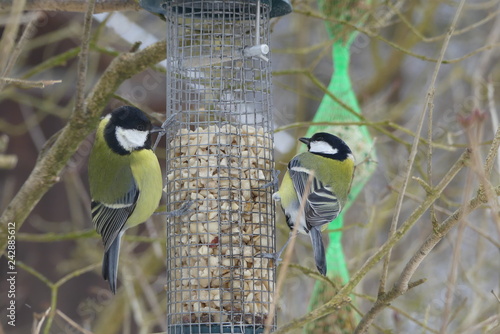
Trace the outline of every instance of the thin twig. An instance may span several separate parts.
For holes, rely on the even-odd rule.
[[[435,229],[428,237],[407,263],[394,287],[380,298],[378,298],[375,304],[360,322],[355,333],[365,333],[368,329],[377,314],[381,311],[391,302],[399,296],[405,293],[410,286],[409,281],[421,263],[438,243],[448,234],[451,229],[475,209],[484,203],[485,197],[478,195],[457,210]],[[500,185],[494,191],[500,196]]]
[[[476,69],[473,74],[472,79],[473,105],[472,110],[477,109],[482,110],[482,105],[481,101],[483,97],[482,91],[484,90],[485,77],[489,71],[489,69],[494,58],[495,54],[492,49],[482,53],[476,65]],[[486,45],[496,43],[500,38],[500,16],[497,15],[489,34],[486,39],[484,44]]]
[[[83,32],[80,50],[78,59],[77,72],[77,87],[75,103],[75,112],[82,113],[86,114],[84,102],[85,92],[85,86],[87,75],[88,62],[89,50],[89,45],[91,36],[92,20],[93,15],[95,7],[96,0],[89,0],[87,9],[84,20],[83,28]]]
[[[58,288],[73,278],[76,277],[80,276],[85,273],[89,272],[97,268],[101,265],[101,262],[98,262],[79,269],[73,271],[66,275],[61,278],[55,283],[52,285],[56,288]]]
[[[49,313],[51,308],[49,307],[42,315],[34,313],[35,320],[32,329],[32,333],[35,334],[39,334],[42,328],[43,324]],[[37,322],[38,319],[36,318],[40,317],[39,321]]]
[[[423,322],[418,319],[414,317],[409,313],[402,309],[390,304],[388,307],[389,308],[402,315],[412,322],[421,327],[425,330],[435,334],[438,334],[438,330],[436,330],[430,327]],[[369,295],[354,293],[356,292],[352,293],[354,296],[366,299],[368,301],[373,302],[377,301],[375,300],[377,299]],[[351,307],[355,308],[355,306],[351,304]],[[363,314],[360,315],[363,316]]]
[[[87,75],[88,57],[89,42],[91,34],[92,20],[96,0],[88,0],[83,25],[82,39],[77,68],[77,85],[75,102],[75,106],[73,112],[75,114],[86,114],[84,102],[85,100],[85,83]],[[51,310],[44,331],[45,334],[49,334],[51,326],[57,310],[56,306],[58,291],[57,286],[52,288],[51,301]],[[59,284],[62,284],[66,281],[63,281]]]
[[[11,71],[19,57],[27,41],[31,39],[36,32],[36,27],[35,23],[38,18],[38,13],[31,15],[31,19],[28,24],[24,30],[22,35],[18,42],[13,49],[9,56],[8,60],[2,72],[2,76],[5,77],[9,75]],[[6,82],[2,80],[0,83],[0,92],[4,89]],[[44,88],[43,86],[38,88]]]
[[[94,334],[90,331],[89,331],[82,327],[74,321],[61,311],[60,310],[56,310],[57,315],[58,315],[74,328],[84,334]]]
[[[451,64],[459,62],[471,57],[479,53],[500,47],[500,43],[489,44],[475,50],[457,58],[449,59],[445,59],[433,58],[417,54],[383,37],[383,35],[377,32],[353,24],[348,21],[340,19],[325,16],[317,12],[294,9],[294,12],[323,20],[345,25],[360,32],[365,34],[370,37],[377,39],[389,45],[395,49],[412,57],[426,61],[444,64]],[[450,35],[447,32],[447,39]]]
[[[397,15],[406,26],[417,36],[424,42],[429,43],[436,42],[445,38],[446,37],[446,33],[437,36],[429,37],[424,36],[420,31],[413,26],[409,20],[400,12],[398,8],[394,8],[396,7],[388,1],[387,4]],[[495,18],[500,14],[500,10],[495,11],[491,12],[484,18],[461,29],[456,29],[453,36],[458,36],[471,31],[476,28],[486,23]]]
[[[443,43],[438,60],[439,60],[436,65],[428,88],[426,98],[422,112],[421,112],[412,146],[405,170],[403,182],[394,210],[394,214],[391,223],[389,233],[389,239],[393,236],[397,227],[406,190],[417,152],[418,148],[420,134],[422,129],[426,113],[433,100],[435,91],[435,85],[437,78],[445,53],[454,30],[458,22],[459,17],[462,11],[465,0],[462,0],[460,3],[449,29],[448,34]],[[382,295],[385,291],[386,282],[388,273],[388,269],[392,250],[390,248],[385,259],[379,287],[379,295]]]
[[[80,51],[80,47],[76,47],[57,55],[47,59],[35,66],[26,71],[21,77],[21,79],[26,79],[36,74],[40,73],[56,66],[61,66],[59,65],[64,64],[69,60],[77,56]]]
[[[47,80],[33,81],[11,78],[7,78],[3,77],[5,78],[0,78],[0,87],[4,84],[10,84],[23,88],[44,88],[51,85],[57,84],[62,82],[62,80]]]
[[[491,292],[494,296],[500,305],[500,299],[498,295],[493,291],[495,290],[491,290]]]
[[[61,11],[74,12],[85,12],[87,8],[87,4],[88,0],[27,0],[26,3],[25,10]],[[95,13],[109,12],[116,11],[139,10],[140,8],[138,1],[132,0],[96,0]],[[19,0],[0,0],[0,10],[5,10],[11,8],[13,1],[15,4]]]
[[[20,241],[35,242],[46,242],[50,243],[60,241],[72,240],[90,238],[97,239],[101,239],[100,235],[95,231],[92,227],[91,229],[64,233],[56,233],[50,232],[41,234],[29,233],[17,233],[16,239]],[[121,238],[130,242],[151,243],[160,243],[165,242],[165,238],[158,237],[154,237],[135,235],[125,235]]]
[[[494,247],[498,248],[498,251],[500,251],[500,242],[497,241],[493,238],[490,235],[491,232],[489,230],[488,232],[481,229],[474,225],[475,224],[468,223],[467,226],[468,227],[470,228],[483,238],[490,242]]]
[[[0,42],[0,72],[2,77],[7,76],[8,70],[8,66],[15,43],[17,36],[20,24],[21,15],[25,5],[26,0],[19,0],[14,2],[13,6],[10,7],[9,19],[3,31],[2,36]]]
[[[496,333],[498,332],[489,331],[485,331],[485,329],[492,325],[494,326],[495,322],[497,325],[497,330],[500,317],[500,315],[493,315],[482,321],[468,328],[463,331],[461,331],[461,334],[472,334],[480,332],[485,333]]]
[[[488,79],[487,87],[488,107],[491,119],[491,124],[493,132],[495,133],[498,131],[499,127],[499,121],[498,114],[495,103],[494,98],[495,90],[494,92],[494,87],[492,82],[491,75]],[[500,154],[499,156],[497,152],[497,168],[499,168],[500,170]]]
[[[362,121],[340,122],[297,122],[293,123],[283,126],[277,127],[274,131],[274,133],[285,131],[291,129],[314,126],[348,126],[353,125],[374,127],[372,128],[378,129],[384,126],[387,126],[392,128],[403,132],[415,138],[415,133],[410,130],[395,123],[389,120],[385,121]],[[442,149],[448,151],[456,151],[457,148],[466,148],[466,145],[457,145],[441,144],[434,142],[430,143],[424,138],[420,137],[419,139],[423,145],[431,145],[436,148]],[[402,140],[393,134],[390,138],[403,145],[410,147],[410,144]]]
[[[452,307],[452,303],[454,299],[454,294],[456,290],[456,287],[458,275],[458,270],[459,264],[461,257],[462,246],[465,228],[466,226],[466,221],[462,220],[459,224],[457,235],[454,241],[454,245],[451,263],[450,271],[448,276],[446,293],[445,298],[445,304],[444,309],[442,315],[442,322],[441,327],[439,333],[442,334],[446,333],[449,324]],[[467,198],[470,193],[471,181],[472,183],[471,173],[469,172],[466,188],[466,192],[464,194],[464,198]]]

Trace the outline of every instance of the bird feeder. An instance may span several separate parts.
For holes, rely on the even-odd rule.
[[[158,2],[153,0],[149,5],[142,3],[143,7],[163,14],[167,23],[167,116],[170,120],[166,136],[166,198],[168,211],[178,210],[183,204],[191,202],[190,211],[184,215],[169,218],[167,226],[167,321],[168,333],[262,333],[273,299],[275,280],[275,264],[270,260],[254,256],[259,253],[271,253],[275,251],[275,209],[272,199],[274,162],[270,56],[269,51],[269,20],[272,15],[283,15],[292,9],[287,1],[227,0],[174,0]],[[276,325],[273,318],[271,330]]]

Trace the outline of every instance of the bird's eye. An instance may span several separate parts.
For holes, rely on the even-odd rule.
[[[145,126],[143,125],[138,125],[137,128],[137,130],[142,131],[146,130],[145,129]]]

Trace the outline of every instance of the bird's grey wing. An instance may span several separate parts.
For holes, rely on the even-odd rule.
[[[330,187],[324,185],[324,184],[314,177],[310,180],[311,173],[308,169],[303,167],[297,159],[292,159],[289,164],[289,173],[300,201],[304,198],[304,193],[307,186],[307,182],[311,182],[304,206],[304,213],[308,229],[326,224],[335,219],[341,210],[340,203]]]
[[[329,223],[337,217],[341,209],[340,203],[335,195],[329,187],[325,187],[321,182],[317,182],[317,185],[313,186],[312,191],[307,198],[305,206],[305,217],[308,227],[308,228],[320,226]]]
[[[309,180],[311,173],[308,168],[303,167],[299,160],[295,157],[289,162],[288,167],[288,171],[293,183],[295,190],[300,201],[302,201],[306,187],[307,183]]]
[[[113,243],[120,232],[122,231],[127,220],[134,210],[139,195],[139,191],[134,181],[132,182],[127,193],[122,197],[112,203],[105,203],[93,199],[91,205],[92,220],[96,230],[101,235],[106,252]]]

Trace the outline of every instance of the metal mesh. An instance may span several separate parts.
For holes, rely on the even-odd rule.
[[[166,1],[167,37],[167,116],[174,119],[167,133],[167,211],[176,210],[186,201],[193,200],[190,213],[170,219],[167,230],[167,268],[168,328],[170,333],[261,333],[272,301],[275,269],[273,262],[253,255],[262,252],[275,252],[274,207],[272,199],[272,187],[262,187],[272,181],[274,164],[271,110],[271,85],[270,64],[260,57],[249,57],[245,51],[256,44],[256,33],[261,44],[269,44],[269,5],[261,4],[260,24],[257,29],[257,2],[249,0],[229,1],[187,1]]]

